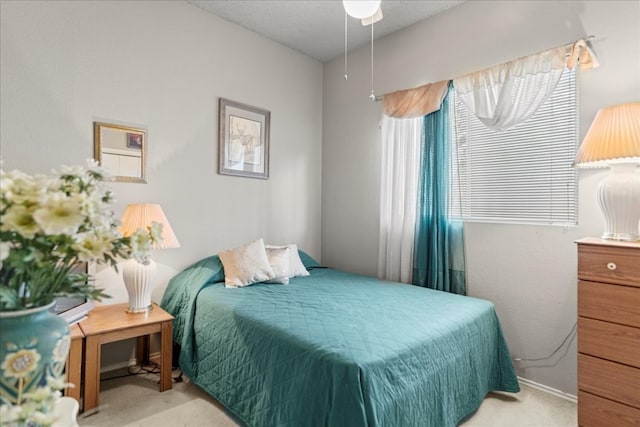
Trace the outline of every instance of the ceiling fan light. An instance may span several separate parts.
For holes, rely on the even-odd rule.
[[[368,18],[372,16],[376,13],[380,6],[381,0],[343,0],[343,4],[344,8],[348,15],[358,19]]]
[[[384,18],[383,17],[382,9],[379,7],[374,15],[371,16],[366,18],[361,19],[362,26],[366,26],[371,25],[380,21]]]

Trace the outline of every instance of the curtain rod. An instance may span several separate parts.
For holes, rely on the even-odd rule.
[[[552,48],[546,49],[545,50],[555,49],[556,48],[569,45],[573,45],[579,41],[584,40],[588,42],[593,40],[597,38],[593,35],[589,35],[582,38],[577,39],[572,42],[556,46]],[[385,95],[376,95],[374,99],[372,99],[376,102],[379,102],[383,100],[384,96]],[[533,55],[545,51],[542,51],[532,54]],[[526,57],[526,56],[521,57],[515,59],[520,59]],[[530,57],[532,55],[526,55]],[[512,61],[508,61],[506,62],[510,62]]]

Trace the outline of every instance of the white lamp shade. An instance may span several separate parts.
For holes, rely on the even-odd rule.
[[[579,167],[599,167],[606,166],[612,163],[640,163],[640,102],[634,102],[601,109],[597,114],[582,143],[576,157],[575,164]]]
[[[351,16],[359,19],[368,18],[374,15],[380,6],[381,0],[343,0],[343,5],[346,12]]]
[[[135,233],[137,229],[141,228],[145,230],[149,226],[154,222],[162,224],[162,241],[154,244],[153,249],[162,249],[179,248],[180,244],[171,227],[171,226],[160,205],[156,204],[132,204],[128,205],[122,217],[122,224],[120,228],[121,233],[125,236],[129,236]]]

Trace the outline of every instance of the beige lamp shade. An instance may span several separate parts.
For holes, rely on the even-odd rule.
[[[600,167],[609,165],[613,163],[640,163],[640,102],[634,102],[601,109],[597,114],[582,143],[575,159],[575,165],[579,167]]]
[[[133,204],[128,205],[122,217],[122,224],[120,228],[121,233],[125,236],[130,236],[139,228],[146,229],[152,222],[156,222],[162,224],[162,241],[153,245],[153,249],[162,249],[179,248],[180,244],[171,227],[168,220],[159,204]]]

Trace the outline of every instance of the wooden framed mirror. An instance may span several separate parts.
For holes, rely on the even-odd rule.
[[[94,122],[94,159],[119,182],[127,182],[146,183],[146,175],[145,171],[146,163],[146,130],[144,129],[99,122]]]

